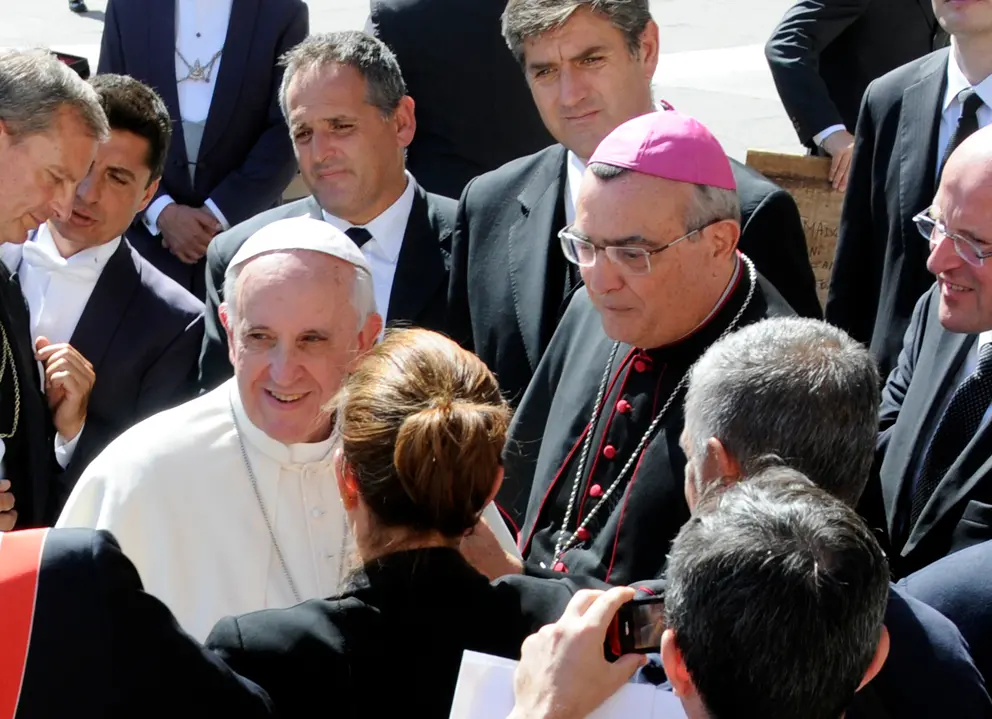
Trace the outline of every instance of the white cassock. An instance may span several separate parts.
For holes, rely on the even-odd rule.
[[[220,618],[266,608],[286,607],[297,603],[287,572],[303,600],[336,594],[350,567],[346,519],[333,469],[331,440],[310,444],[285,445],[272,439],[247,419],[234,378],[208,394],[144,420],[121,435],[92,462],[75,487],[56,526],[106,529],[113,533],[124,552],[136,566],[146,590],[167,604],[187,632],[202,642]],[[234,416],[285,566],[279,558],[243,458]],[[515,552],[513,540],[492,504],[484,514],[496,530],[504,547]]]

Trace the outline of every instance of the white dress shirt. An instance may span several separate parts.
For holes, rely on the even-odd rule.
[[[209,82],[177,81],[188,75],[190,70],[180,58],[179,53],[192,65],[199,61],[202,66],[206,66],[217,51],[224,47],[232,8],[233,0],[176,0],[176,47],[178,51],[174,56],[181,121],[200,123],[205,121],[208,116],[221,63],[223,59],[223,52],[212,65]],[[170,196],[164,193],[148,207],[143,216],[143,222],[153,236],[160,234],[158,219],[163,209],[176,201]],[[221,224],[224,230],[230,229],[230,225],[214,201],[208,198],[204,203]],[[192,163],[197,158],[188,158]]]
[[[370,266],[373,282],[375,301],[378,313],[387,321],[392,287],[397,265],[416,191],[416,181],[410,173],[406,172],[407,183],[404,191],[396,201],[373,220],[363,226],[372,236],[360,249]],[[322,210],[324,220],[338,229],[346,231],[354,225]]]
[[[585,163],[573,153],[570,149],[567,153],[566,174],[565,209],[566,225],[571,226],[575,220],[576,212],[576,204],[582,178],[586,168]]]
[[[948,57],[946,90],[942,106],[942,111],[938,136],[938,145],[936,159],[936,171],[940,172],[940,165],[951,137],[961,116],[963,107],[957,96],[963,91],[972,88],[984,103],[977,111],[979,129],[992,123],[992,76],[987,77],[977,85],[972,86],[964,75],[957,62],[953,48]]]

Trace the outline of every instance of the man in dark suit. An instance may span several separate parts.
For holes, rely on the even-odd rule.
[[[283,92],[284,108],[302,174],[312,196],[256,216],[218,237],[208,250],[206,329],[200,364],[199,389],[210,390],[234,374],[228,355],[227,338],[216,312],[223,300],[224,276],[229,262],[244,242],[261,227],[283,218],[306,215],[326,221],[346,233],[360,247],[371,268],[376,305],[387,324],[400,322],[444,331],[451,239],[456,202],[424,191],[405,168],[404,151],[416,132],[414,102],[407,94],[396,56],[379,40],[354,31],[311,36],[288,55]]]
[[[101,145],[88,175],[78,187],[72,211],[65,220],[54,218],[40,228],[23,247],[18,270],[30,314],[31,338],[44,336],[50,344],[63,344],[91,366],[96,378],[86,404],[85,424],[76,441],[57,448],[57,457],[65,469],[48,517],[53,522],[73,485],[91,460],[120,433],[148,415],[180,403],[191,397],[203,329],[203,304],[141,257],[121,235],[156,193],[169,145],[172,124],[163,101],[148,87],[130,77],[98,74],[93,81],[111,129],[109,140]]]
[[[814,153],[832,155],[831,179],[838,190],[845,189],[854,140],[853,135],[863,94],[869,82],[895,68],[932,51],[947,39],[935,20],[930,0],[798,0],[787,11],[766,45],[765,52],[780,97],[802,143]]]
[[[955,623],[967,641],[977,666],[987,681],[992,675],[992,602],[988,601],[992,593],[992,543],[986,541],[967,548],[943,558],[904,578],[898,584],[904,591],[932,607]]]
[[[137,572],[109,533],[82,529],[37,529],[0,535],[0,604],[4,609],[4,640],[0,645],[0,665],[6,669],[0,680],[0,715],[14,719],[42,719],[66,716],[107,717],[273,717],[268,697],[259,687],[235,674],[213,654],[183,632],[165,605],[144,591]]]
[[[992,249],[992,224],[986,211],[992,197],[992,129],[984,129],[964,143],[948,160],[933,206],[919,216],[920,230],[930,237],[931,252],[926,264],[938,281],[917,303],[898,364],[889,377],[883,392],[875,476],[863,508],[867,518],[888,537],[894,573],[901,577],[963,548],[992,539],[992,458],[988,449],[992,438],[992,280]]]
[[[282,71],[276,60],[305,37],[309,29],[307,4],[299,0],[243,0],[204,4],[189,0],[109,0],[97,72],[130,75],[155,89],[165,101],[175,126],[174,138],[157,195],[127,235],[138,251],[155,266],[203,299],[203,258],[213,236],[276,204],[296,169],[278,99]]]
[[[992,121],[992,60],[992,8],[987,2],[962,4],[948,0],[932,0],[936,18],[951,37],[951,49],[942,49],[909,63],[872,82],[866,90],[858,123],[849,184],[842,212],[834,266],[825,313],[828,320],[849,332],[856,339],[869,345],[879,363],[883,378],[894,367],[916,302],[933,283],[926,268],[927,246],[920,242],[912,218],[930,204],[946,157],[971,133]]]
[[[56,434],[42,385],[29,326],[30,319],[12,259],[29,233],[52,215],[69,216],[76,185],[84,178],[96,154],[98,142],[108,135],[107,121],[94,90],[63,63],[47,52],[0,54],[0,530],[45,524],[57,466],[54,453]],[[74,424],[85,410],[85,395],[74,388],[68,394],[64,377],[45,379],[63,419]]]
[[[592,10],[590,0],[571,0],[567,16],[558,0],[510,0],[504,16],[504,36],[527,77],[535,103],[549,131],[561,144],[512,162],[471,182],[461,197],[452,254],[449,330],[452,337],[479,355],[498,376],[501,386],[515,404],[519,401],[555,329],[570,293],[581,282],[577,272],[567,267],[556,233],[573,221],[575,199],[586,161],[606,134],[630,118],[652,111],[651,82],[659,54],[658,28],[650,16],[647,0],[626,0],[612,5],[614,17]],[[740,249],[753,259],[757,268],[801,315],[821,315],[799,213],[791,197],[755,172],[732,162],[743,214]]]
[[[457,199],[469,180],[517,158],[533,153],[554,143],[537,112],[525,80],[500,34],[500,18],[507,0],[371,0],[369,30],[388,45],[397,56],[410,94],[417,104],[418,130],[408,149],[408,167],[426,190]]]

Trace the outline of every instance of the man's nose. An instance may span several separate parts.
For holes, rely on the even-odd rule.
[[[329,132],[315,132],[312,143],[313,151],[313,160],[318,164],[332,158],[338,152],[338,143]]]
[[[281,384],[288,384],[295,380],[299,366],[298,355],[295,347],[289,344],[280,344],[270,353],[269,374],[274,382]]]
[[[926,264],[929,271],[935,275],[952,270],[959,269],[965,262],[956,251],[955,244],[952,238],[937,234],[938,241],[930,244],[930,253]]]
[[[584,99],[586,94],[585,83],[580,72],[566,66],[561,69],[559,76],[559,103],[564,108],[571,108],[580,104]]]
[[[79,199],[85,204],[92,205],[98,202],[100,194],[100,183],[90,176],[86,176],[76,189],[75,193],[75,197]]]
[[[63,183],[60,187],[56,188],[50,206],[51,211],[54,216],[63,221],[68,220],[72,213],[75,197],[76,184],[70,183]]]
[[[603,294],[621,289],[624,284],[623,276],[614,263],[607,258],[604,253],[597,251],[595,261],[592,266],[579,268],[584,282],[594,294]]]

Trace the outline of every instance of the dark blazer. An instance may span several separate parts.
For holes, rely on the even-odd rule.
[[[4,602],[5,642],[13,641],[13,619],[26,619],[30,635],[18,701],[17,676],[0,678],[0,705],[13,698],[16,719],[42,719],[73,716],[118,719],[129,717],[273,717],[267,697],[258,687],[234,674],[219,659],[182,631],[165,605],[144,591],[137,572],[109,533],[84,529],[55,529],[16,533],[0,539],[0,594],[15,598],[24,579],[20,572],[11,577],[16,544],[18,556],[33,548],[33,566],[38,568],[37,591],[27,594],[34,607],[14,601]],[[38,567],[38,538],[31,534],[45,534]]]
[[[554,142],[540,118],[521,68],[511,54],[501,34],[501,16],[507,0],[372,0],[368,30],[388,45],[397,56],[409,93],[416,102],[417,132],[408,149],[408,168],[428,191],[457,199],[470,179],[550,145]]]
[[[406,716],[422,719],[446,719],[449,714],[462,655],[465,649],[517,659],[524,639],[545,624],[557,621],[576,588],[568,579],[551,580],[517,576],[491,584],[453,549],[434,548],[395,553],[367,566],[347,591],[335,598],[308,601],[287,610],[266,610],[219,621],[205,642],[237,672],[259,684],[269,694],[280,717],[304,717],[333,696],[333,715],[342,718]]]
[[[519,401],[534,373],[568,298],[564,296],[557,312],[543,312],[550,255],[561,256],[557,234],[564,222],[562,199],[565,191],[567,150],[557,144],[531,156],[519,159],[470,182],[460,200],[452,253],[452,268],[449,295],[449,333],[465,347],[477,353],[496,374],[504,391],[514,404]],[[800,315],[820,317],[815,280],[807,252],[800,215],[792,197],[755,171],[732,161],[742,208],[742,233],[739,247]]]
[[[106,264],[69,342],[94,366],[96,381],[88,403],[86,422],[70,462],[61,477],[60,498],[48,520],[54,522],[75,483],[93,458],[121,433],[147,416],[184,402],[194,394],[197,361],[203,337],[203,304],[140,256],[125,240]]]
[[[912,217],[929,206],[935,194],[937,151],[941,107],[945,91],[948,50],[944,49],[918,59],[872,82],[866,91],[858,123],[851,168],[839,228],[839,235],[826,308],[826,319],[870,347],[884,377],[896,363],[909,320],[918,299],[934,282],[925,265],[930,248],[913,224]]]
[[[976,336],[949,332],[941,326],[938,318],[939,294],[936,285],[917,304],[898,364],[890,375],[883,391],[876,468],[862,503],[862,510],[874,527],[883,528],[891,543],[890,558],[894,574],[900,578],[951,553],[992,538],[992,423],[984,424],[943,478],[914,526],[906,527],[909,515],[908,496],[921,460],[946,398],[956,387],[958,374],[968,352],[973,351]]]
[[[445,332],[447,291],[450,262],[451,241],[456,204],[453,200],[428,193],[418,185],[398,258],[388,308],[378,308],[388,326],[410,325]],[[216,313],[223,299],[224,274],[230,261],[244,242],[259,229],[277,220],[305,215],[322,220],[321,209],[314,198],[308,197],[261,214],[218,236],[210,246],[207,256],[206,328],[200,361],[199,386],[201,391],[211,390],[233,375],[229,359],[226,333]]]
[[[173,119],[173,135],[164,175],[157,196],[168,194],[181,204],[200,208],[206,199],[212,199],[233,226],[276,204],[297,169],[290,137],[277,99],[283,72],[275,60],[305,38],[309,30],[307,5],[301,0],[238,0],[233,3],[226,41],[198,158],[195,184],[190,182],[175,74],[175,0],[108,0],[98,71],[131,75],[154,88],[162,96]],[[202,299],[202,263],[186,266],[161,245],[161,237],[152,238],[139,217],[127,235],[139,251],[157,267]]]
[[[907,593],[931,606],[953,622],[961,631],[968,643],[976,665],[986,679],[992,676],[992,604],[989,600],[992,595],[992,542],[983,542],[945,557],[904,578],[899,584]]]
[[[3,459],[4,478],[10,481],[18,512],[17,529],[36,527],[49,523],[49,504],[57,493],[54,482],[60,471],[54,455],[55,430],[45,397],[42,393],[31,333],[29,311],[16,276],[11,274],[4,263],[0,260],[0,320],[14,356],[19,394],[19,417],[17,431],[14,436],[3,440],[5,451]],[[9,433],[13,425],[16,401],[16,396],[11,367],[6,367],[0,381],[0,433]]]
[[[946,38],[935,20],[930,0],[798,0],[787,11],[766,45],[765,52],[780,97],[801,141],[812,149],[814,136],[832,125],[843,125],[852,133],[855,128],[863,94],[870,81],[937,48]]]

